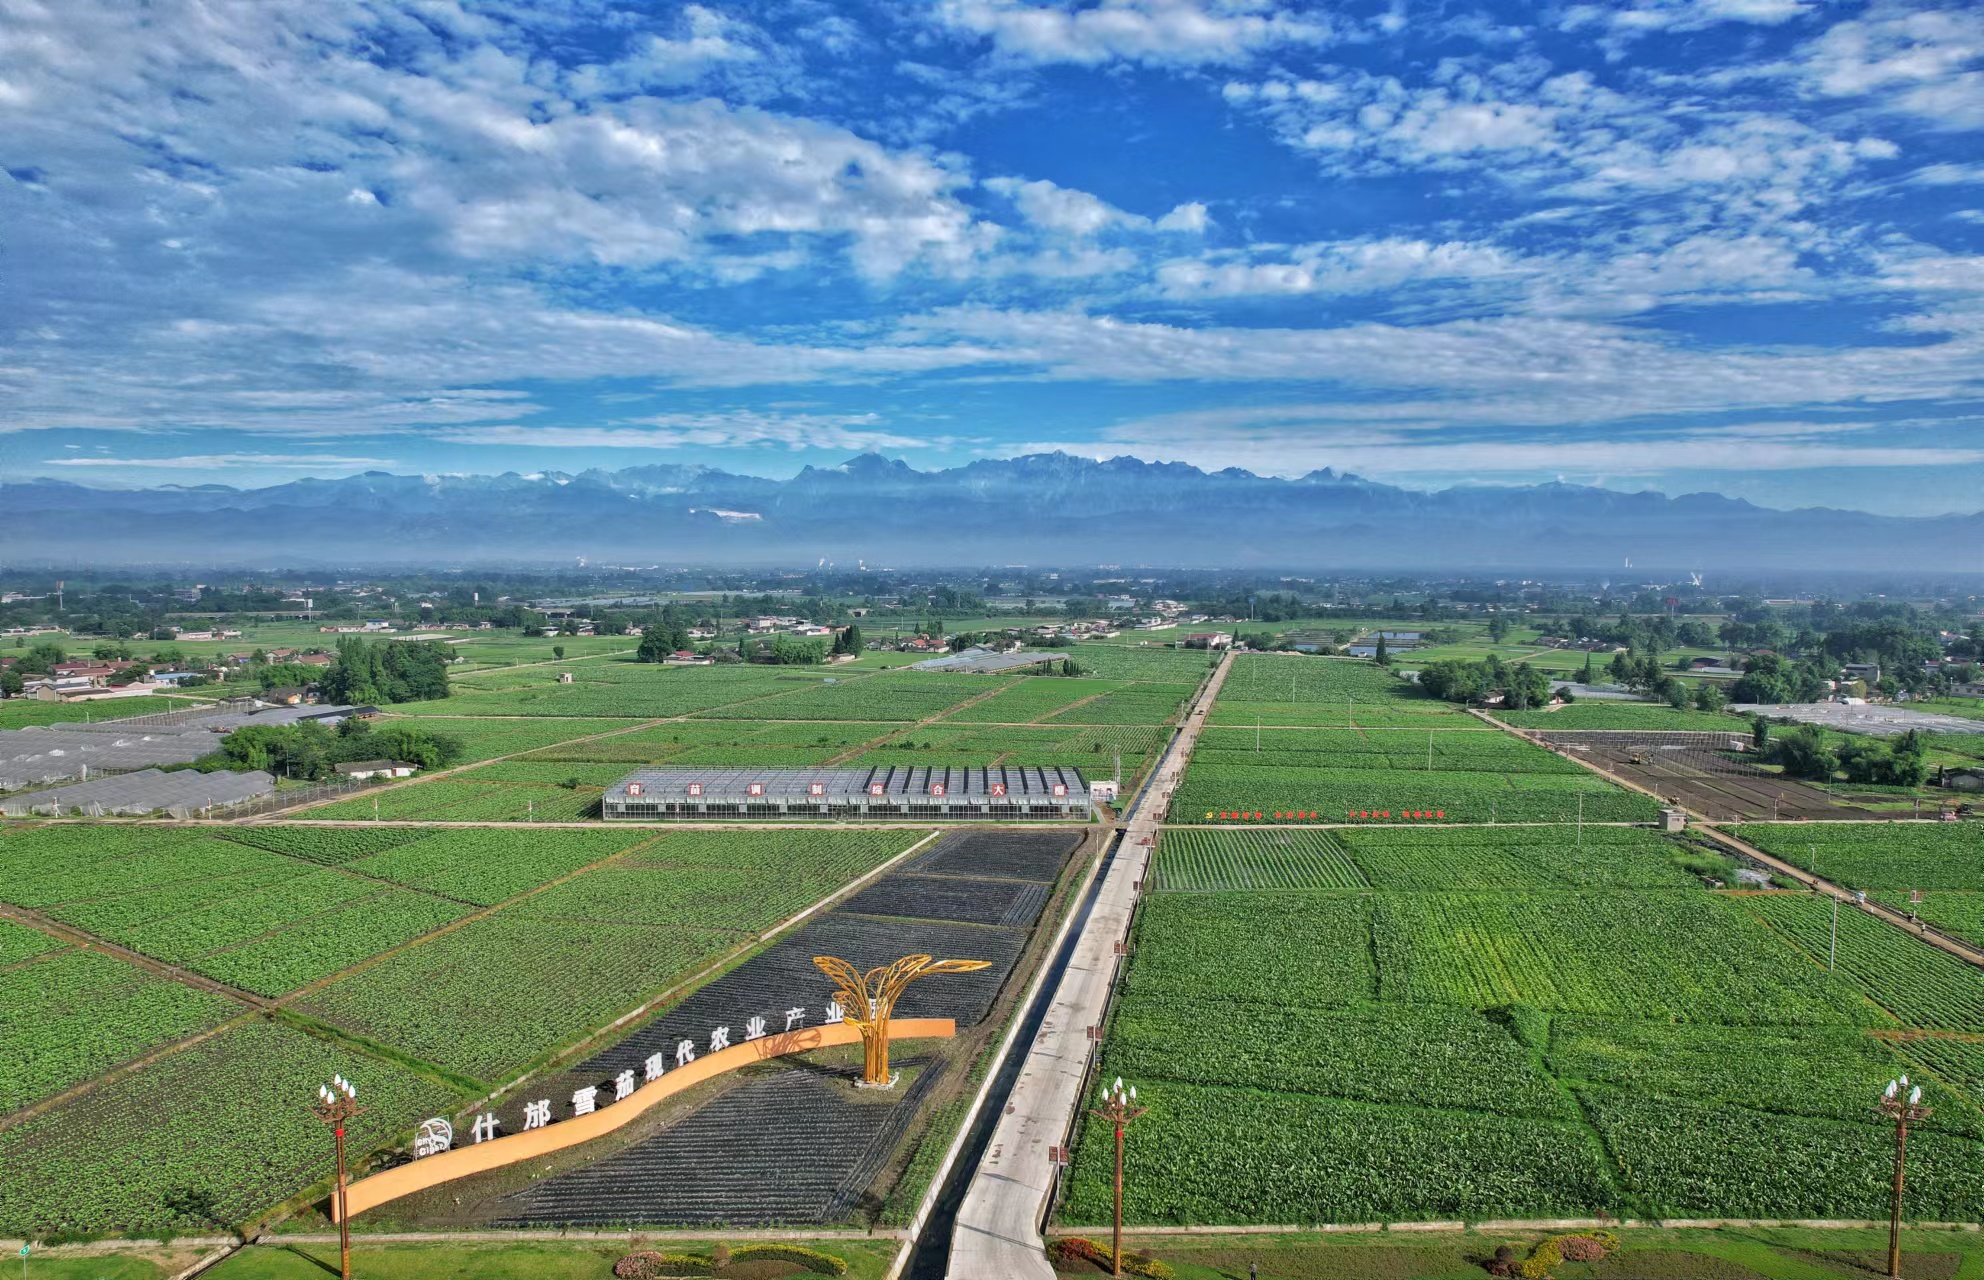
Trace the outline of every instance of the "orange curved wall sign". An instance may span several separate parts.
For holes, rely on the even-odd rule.
[[[852,1024],[840,1023],[762,1037],[733,1045],[674,1068],[621,1101],[556,1124],[452,1149],[349,1183],[346,1196],[350,1213],[354,1216],[376,1206],[436,1185],[541,1156],[598,1138],[619,1129],[664,1099],[706,1080],[765,1059],[832,1046],[860,1043],[859,1031]],[[890,1039],[950,1038],[956,1033],[953,1019],[897,1019],[890,1024]],[[333,1220],[337,1206],[332,1196]]]

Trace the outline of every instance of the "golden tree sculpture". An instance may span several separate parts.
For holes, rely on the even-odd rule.
[[[936,960],[926,954],[912,955],[862,973],[844,960],[826,956],[813,956],[813,963],[837,984],[836,1000],[842,1006],[844,1019],[855,1026],[861,1035],[864,1049],[863,1085],[885,1089],[893,1083],[889,1069],[888,1027],[895,1002],[911,982],[926,976],[972,972],[990,967],[989,960]]]

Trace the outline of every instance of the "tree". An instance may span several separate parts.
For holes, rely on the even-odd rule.
[[[13,664],[11,669],[22,674],[48,674],[54,665],[65,662],[67,655],[61,645],[51,642],[38,642]]]
[[[1594,675],[1591,651],[1587,651],[1583,668],[1579,683],[1589,687],[1593,682]]]
[[[1759,755],[1767,756],[1771,741],[1771,721],[1763,715],[1755,715],[1752,724],[1752,746]]]
[[[1378,637],[1374,655],[1374,660],[1377,665],[1384,666],[1389,665],[1390,658],[1386,639],[1381,632]]]
[[[1500,614],[1495,614],[1488,622],[1488,634],[1492,642],[1500,644],[1506,637],[1509,630],[1509,624],[1506,618]]]
[[[1697,686],[1693,700],[1696,709],[1708,712],[1720,712],[1726,703],[1723,692],[1719,684],[1711,680],[1704,680]]]
[[[1818,781],[1830,781],[1839,766],[1839,757],[1825,745],[1822,731],[1817,726],[1805,725],[1779,738],[1773,750],[1773,758],[1783,769],[1787,776]]]
[[[561,660],[565,657],[566,649],[564,645],[554,645],[552,650],[555,660]]]
[[[24,691],[24,682],[22,674],[12,665],[0,670],[0,697],[20,697]]]
[[[344,637],[338,642],[337,659],[318,680],[320,691],[327,700],[347,704],[386,704],[448,697],[447,665],[451,656],[446,646],[437,642],[384,641],[372,645],[356,637]]]

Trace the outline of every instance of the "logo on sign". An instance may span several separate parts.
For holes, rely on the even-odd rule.
[[[869,794],[872,796],[880,796],[884,794],[884,786],[880,783],[872,783],[869,787]]]
[[[1052,786],[1052,795],[1056,798],[1065,798],[1067,794],[1067,788],[1065,784],[1057,783]]]
[[[416,1134],[414,1144],[414,1154],[417,1159],[447,1151],[452,1145],[454,1135],[451,1124],[445,1118],[435,1117],[422,1122]]]
[[[1004,797],[1007,793],[1006,784],[1001,782],[997,783],[992,783],[990,787],[990,795],[994,797]]]
[[[945,785],[940,783],[930,785],[930,794],[934,797],[941,797],[947,794]]]
[[[644,785],[638,782],[628,783],[626,790],[626,794],[630,797],[638,797],[644,795]]]
[[[751,796],[755,797],[764,795],[765,788],[763,783],[754,782],[747,785],[747,793]]]
[[[703,793],[703,784],[699,783],[689,783],[687,788],[689,796],[700,797]]]
[[[824,783],[818,782],[809,783],[809,794],[813,796],[823,796],[825,793],[825,787]]]

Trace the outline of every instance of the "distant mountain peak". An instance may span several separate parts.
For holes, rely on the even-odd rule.
[[[214,485],[98,490],[55,479],[0,486],[0,540],[13,564],[169,562],[208,566],[281,559],[295,565],[542,563],[623,555],[678,564],[788,565],[830,559],[917,566],[1140,564],[1173,566],[1374,569],[1597,569],[1632,562],[1688,570],[1736,568],[1882,568],[1904,560],[1932,561],[1955,572],[1984,572],[1984,515],[1912,521],[1850,512],[1775,511],[1707,492],[1670,497],[1565,484],[1409,490],[1324,468],[1291,479],[1116,455],[1104,460],[1058,450],[928,470],[870,451],[778,481],[695,464],[662,463],[609,471],[404,476],[384,471],[243,490]]]

